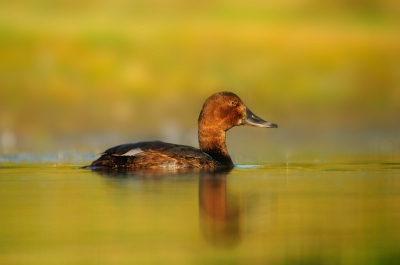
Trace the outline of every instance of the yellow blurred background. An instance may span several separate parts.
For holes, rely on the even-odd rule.
[[[284,157],[291,153],[330,151],[342,153],[373,153],[400,154],[400,2],[392,0],[352,0],[328,1],[300,0],[198,1],[168,0],[132,1],[124,0],[102,1],[17,1],[0,1],[0,154],[12,152],[69,146],[73,148],[85,145],[93,152],[122,142],[158,139],[196,145],[197,118],[204,100],[213,93],[223,90],[235,92],[255,114],[279,125],[278,130],[256,131],[261,129],[235,129],[228,133],[228,146],[252,146],[259,149],[246,153],[261,152],[259,146],[269,146],[267,149]],[[246,145],[246,134],[260,143]]]

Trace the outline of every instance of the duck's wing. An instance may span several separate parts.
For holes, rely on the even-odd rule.
[[[147,142],[130,143],[119,145],[108,149],[101,155],[126,156],[141,156],[147,153],[153,152],[154,153],[161,153],[166,155],[186,157],[205,158],[211,159],[211,156],[204,152],[196,148],[190,146],[167,143],[160,141],[149,141]]]
[[[159,141],[152,141],[148,142],[143,142],[123,144],[111,148],[105,151],[100,157],[100,158],[93,162],[91,166],[95,166],[119,168],[130,168],[134,169],[147,168],[194,168],[215,167],[215,162],[210,155],[196,148],[189,146],[167,143]]]

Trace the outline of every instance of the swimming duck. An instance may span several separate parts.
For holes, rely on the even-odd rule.
[[[234,165],[226,147],[226,131],[235,126],[242,125],[247,125],[266,128],[278,128],[276,124],[268,122],[255,115],[247,108],[239,97],[231,92],[219,92],[209,97],[205,102],[200,113],[198,120],[198,133],[199,149],[190,146],[167,143],[160,141],[149,141],[124,144],[113,147],[107,150],[87,168],[96,169],[130,169],[134,170],[139,169],[209,169],[213,170],[218,169],[232,169]]]

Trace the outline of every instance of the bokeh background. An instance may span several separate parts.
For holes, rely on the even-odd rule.
[[[332,1],[298,0],[199,1],[167,0],[130,1],[126,0],[100,1],[31,1],[0,1],[0,154],[4,157],[24,153],[49,153],[57,160],[68,160],[83,153],[93,154],[118,143],[158,139],[197,146],[197,118],[204,100],[213,93],[223,90],[229,90],[239,95],[250,109],[259,116],[279,125],[279,129],[236,128],[228,132],[228,147],[236,162],[347,159],[363,156],[383,156],[398,160],[400,151],[400,2],[393,0],[346,0]],[[73,162],[82,163],[89,159],[83,156]]]

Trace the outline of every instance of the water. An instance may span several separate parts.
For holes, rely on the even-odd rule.
[[[96,172],[80,169],[77,165],[40,163],[24,164],[6,162],[0,168],[0,264],[400,264],[400,163],[380,161],[352,163],[285,163],[241,165],[230,171],[213,174],[194,172],[162,172],[118,173]]]

